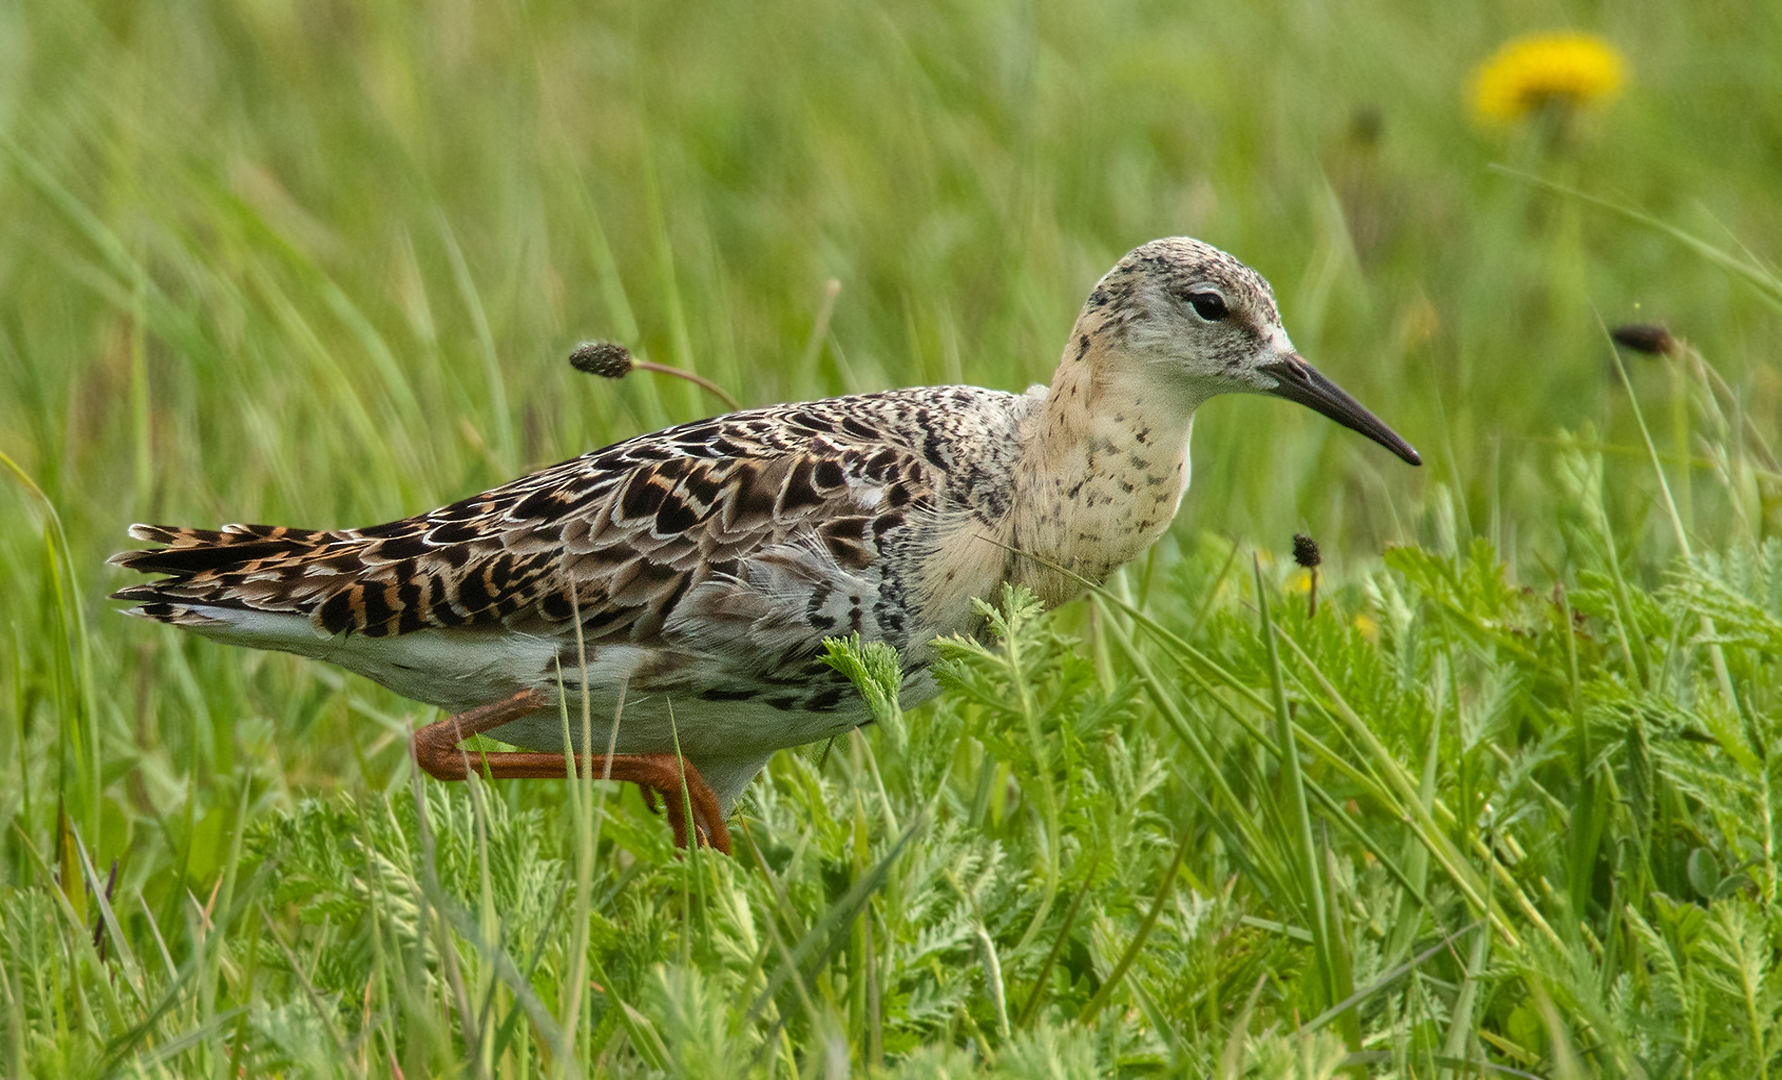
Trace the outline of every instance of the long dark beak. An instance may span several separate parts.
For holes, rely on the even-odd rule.
[[[1256,370],[1276,378],[1277,386],[1265,392],[1306,406],[1346,427],[1362,434],[1384,446],[1410,465],[1421,465],[1421,458],[1415,449],[1361,404],[1296,354],[1290,354],[1283,359],[1258,366]]]

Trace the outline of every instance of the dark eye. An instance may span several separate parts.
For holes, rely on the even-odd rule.
[[[1197,292],[1188,294],[1186,298],[1200,318],[1212,322],[1224,319],[1228,313],[1227,306],[1221,297],[1212,292]]]

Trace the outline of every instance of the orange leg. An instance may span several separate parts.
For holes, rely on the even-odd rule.
[[[417,765],[430,776],[443,781],[465,780],[473,771],[492,779],[523,778],[565,778],[569,770],[564,753],[514,752],[468,752],[461,747],[462,739],[494,729],[546,706],[546,700],[534,691],[524,691],[507,699],[460,713],[418,730],[412,738],[412,752]],[[677,846],[687,847],[688,835],[683,789],[692,808],[696,833],[701,842],[729,855],[732,847],[716,796],[691,762],[673,753],[647,754],[575,755],[577,775],[638,783],[653,810],[655,793],[661,793]]]

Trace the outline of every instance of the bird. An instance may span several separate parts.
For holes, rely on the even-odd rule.
[[[661,793],[678,846],[696,842],[729,852],[726,817],[774,751],[835,737],[871,720],[863,699],[825,659],[824,640],[853,634],[898,650],[906,709],[939,692],[930,672],[934,639],[984,629],[973,605],[1017,585],[1054,607],[1142,553],[1168,529],[1190,484],[1190,434],[1198,407],[1221,393],[1267,394],[1309,407],[1418,466],[1413,447],[1294,350],[1267,280],[1234,257],[1198,239],[1172,236],[1130,250],[1088,293],[1050,383],[1015,392],[960,385],[899,389],[737,411],[630,438],[416,516],[369,527],[325,530],[240,524],[208,529],[135,524],[130,537],[159,546],[122,552],[111,563],[163,577],[117,590],[130,614],[190,630],[216,641],[326,660],[452,715],[413,733],[410,750],[420,769],[439,779],[597,776],[639,783],[652,807]],[[482,732],[520,751],[465,752],[460,740]]]

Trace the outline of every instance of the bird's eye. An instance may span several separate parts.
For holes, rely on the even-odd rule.
[[[1210,292],[1196,292],[1187,294],[1186,299],[1200,318],[1209,322],[1214,322],[1224,319],[1228,313],[1227,305],[1218,294]]]

